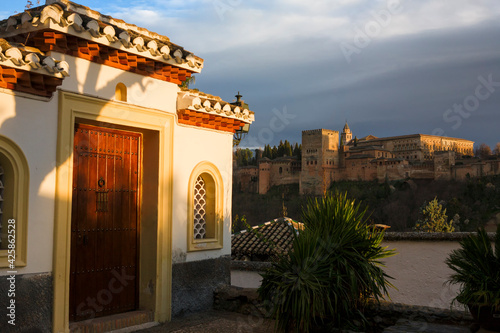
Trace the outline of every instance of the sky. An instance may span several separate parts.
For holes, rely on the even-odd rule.
[[[205,60],[203,72],[196,75],[196,82],[192,87],[232,102],[238,90],[257,117],[248,135],[241,143],[241,147],[262,147],[266,144],[274,145],[286,139],[293,143],[301,142],[301,131],[322,128],[341,131],[346,121],[355,136],[360,138],[370,134],[379,137],[421,133],[463,138],[493,146],[500,141],[500,1],[496,0],[276,0],[134,0],[114,0],[108,1],[80,0],[76,2],[93,9],[166,36],[172,41]],[[21,12],[26,2],[19,0],[1,4],[0,17],[5,18],[16,11]]]

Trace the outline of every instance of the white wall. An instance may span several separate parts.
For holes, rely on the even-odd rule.
[[[213,130],[201,129],[184,126],[176,126],[174,132],[174,159],[175,163],[174,168],[173,225],[172,248],[174,255],[174,262],[193,261],[219,257],[223,255],[231,255],[231,242],[230,225],[231,221],[232,145],[232,134],[217,132]],[[224,229],[223,250],[216,250],[200,251],[187,253],[187,207],[188,183],[192,170],[202,161],[212,162],[218,169],[221,174],[224,185]]]
[[[70,70],[70,77],[65,78],[62,88],[69,91],[88,95],[110,100],[114,100],[116,84],[122,83],[127,87],[128,103],[132,104],[164,111],[176,114],[176,109],[177,93],[179,89],[177,85],[172,83],[162,81],[134,73],[126,72],[122,70],[111,67],[90,62],[86,60],[67,55],[56,53],[52,53],[53,57],[68,62]],[[126,113],[122,116],[126,118]]]
[[[175,261],[191,261],[212,258],[230,254],[231,189],[232,175],[232,133],[182,126],[176,124],[174,130],[174,146],[173,209],[173,224],[172,248]],[[55,171],[58,113],[58,95],[57,91],[49,102],[23,97],[4,90],[0,90],[0,133],[14,141],[23,151],[27,159],[30,170],[29,213],[28,220],[28,248],[27,267],[18,269],[18,274],[52,272],[54,221]],[[128,87],[128,103],[176,114],[177,93],[179,89],[176,84],[165,82],[94,63],[70,56],[53,52],[52,56],[59,60],[67,61],[70,67],[70,76],[64,79],[61,89],[110,100],[114,100],[116,84],[121,83]],[[224,183],[224,249],[187,254],[187,189],[189,177],[194,167],[202,161],[209,161],[216,165],[222,175]],[[7,270],[0,268],[0,275],[5,275]],[[127,118],[125,113],[120,117]]]
[[[257,288],[261,286],[262,280],[262,276],[258,273],[260,272],[245,270],[241,270],[231,269],[231,285],[238,287],[247,288]]]
[[[395,279],[391,281],[397,289],[389,289],[390,301],[403,304],[425,306],[447,309],[450,309],[451,302],[458,292],[458,286],[450,286],[445,284],[452,272],[444,262],[453,249],[459,249],[459,242],[446,240],[422,241],[402,240],[400,241],[386,241],[381,245],[397,250],[398,254],[383,260],[386,266],[383,270]],[[261,282],[259,272],[253,271],[231,269],[231,284],[238,287],[257,288]],[[461,307],[457,302],[457,307]]]
[[[450,286],[445,284],[452,272],[444,262],[452,250],[460,248],[458,241],[385,241],[382,246],[388,246],[389,249],[395,249],[399,254],[383,260],[386,265],[385,272],[395,279],[391,281],[398,290],[390,290],[391,301],[397,303],[435,307],[442,308],[449,308],[452,300],[458,292],[458,286]]]
[[[0,92],[0,134],[7,137],[13,141],[21,148],[28,162],[29,172],[28,231],[27,266],[23,268],[17,268],[18,273],[21,274],[52,271],[52,255],[54,215],[55,177],[56,144],[57,134],[57,98],[48,102],[44,102]],[[5,275],[8,269],[0,269],[0,275]]]

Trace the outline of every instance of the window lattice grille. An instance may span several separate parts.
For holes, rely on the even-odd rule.
[[[201,239],[206,238],[206,203],[207,198],[206,193],[206,186],[205,182],[201,176],[198,176],[195,184],[194,195],[194,239]]]

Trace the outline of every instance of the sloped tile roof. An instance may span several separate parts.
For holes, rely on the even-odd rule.
[[[82,39],[134,54],[159,62],[168,64],[194,72],[199,73],[203,67],[203,60],[180,46],[170,42],[169,38],[103,14],[89,8],[67,0],[47,0],[45,5],[29,9],[21,13],[11,16],[7,19],[0,22],[0,35],[5,38],[40,31],[54,31],[78,37]],[[65,40],[59,40],[60,45]]]
[[[201,92],[189,90],[189,91],[184,90],[178,93],[177,108],[180,110],[187,110],[204,113],[206,114],[219,115],[226,118],[231,118],[246,123],[252,123],[255,119],[254,112],[247,109],[224,101],[219,97],[205,94]]]
[[[26,46],[24,44],[12,43],[0,37],[0,88],[6,89],[38,96],[50,98],[56,90],[62,83],[64,78],[69,75],[69,65],[64,61],[58,61],[35,48]]]
[[[0,37],[0,65],[17,68],[22,70],[31,71],[36,71],[41,74],[55,76],[61,78],[69,75],[69,66],[67,62],[63,61],[58,61],[54,58],[46,55],[36,48],[26,46],[23,44],[11,43]]]
[[[231,255],[233,260],[268,261],[272,256],[283,253],[287,253],[291,248],[294,237],[293,233],[299,229],[303,230],[303,224],[286,217],[273,220],[254,227],[249,231],[245,230],[239,233],[232,235]]]

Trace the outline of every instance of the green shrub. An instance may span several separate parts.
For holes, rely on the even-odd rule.
[[[263,279],[259,292],[262,298],[271,302],[272,312],[276,319],[277,329],[281,331],[309,332],[314,326],[332,323],[336,326],[341,326],[355,317],[362,317],[362,308],[366,300],[371,296],[377,300],[388,292],[387,287],[392,286],[388,281],[388,277],[382,269],[380,260],[395,253],[382,247],[383,231],[374,231],[366,222],[365,211],[360,209],[360,205],[340,194],[329,194],[322,199],[310,199],[303,211],[303,221],[305,228],[294,238],[292,250],[275,261],[270,269],[262,275]]]
[[[484,228],[478,229],[477,234],[470,235],[460,242],[460,248],[452,251],[446,261],[447,266],[454,271],[449,280],[449,283],[460,285],[460,290],[455,300],[465,305],[492,305],[500,311],[500,227],[498,225],[494,242],[495,245],[493,250],[491,242]]]
[[[422,208],[421,214],[423,218],[418,220],[415,226],[415,230],[419,231],[430,232],[454,232],[453,220],[447,221],[446,209],[443,210],[442,205],[438,203],[437,197],[436,197]]]

